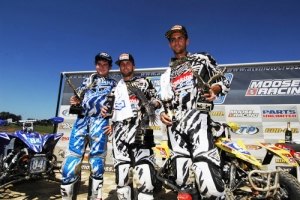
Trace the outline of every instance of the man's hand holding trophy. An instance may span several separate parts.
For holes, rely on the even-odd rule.
[[[66,77],[66,81],[69,86],[70,86],[74,93],[74,97],[73,95],[70,99],[70,103],[71,105],[69,110],[69,114],[76,114],[80,117],[82,117],[83,111],[84,110],[81,104],[83,99],[86,92],[93,87],[94,87],[95,83],[96,83],[92,77],[91,79],[91,83],[89,84],[84,88],[79,90],[75,88],[75,87],[71,81],[69,77]],[[90,76],[93,77],[93,74]]]

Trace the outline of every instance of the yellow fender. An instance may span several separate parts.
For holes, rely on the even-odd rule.
[[[262,166],[260,161],[256,159],[253,155],[250,154],[242,140],[240,140],[236,143],[228,139],[224,138],[219,138],[215,143],[215,144],[218,148],[231,154],[238,158],[258,167],[259,169]]]
[[[160,144],[159,144],[154,147],[153,148],[154,152],[157,157],[164,158],[166,159],[170,157],[170,149],[169,149],[167,141],[161,141]]]
[[[268,150],[282,159],[288,164],[294,167],[295,167],[299,166],[297,162],[294,158],[290,153],[290,152],[284,149],[279,148],[274,145],[275,144],[265,143],[257,142],[259,146]]]

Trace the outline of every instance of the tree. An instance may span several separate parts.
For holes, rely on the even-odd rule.
[[[16,121],[18,121],[22,119],[21,115],[16,115],[9,112],[0,112],[0,118],[5,120],[10,119],[15,122]]]

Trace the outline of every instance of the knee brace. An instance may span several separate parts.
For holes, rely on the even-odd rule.
[[[131,190],[130,186],[127,186],[123,187],[117,189],[117,194],[118,200],[131,200]]]
[[[88,200],[94,200],[101,199],[102,197],[103,178],[104,177],[97,178],[97,179],[92,177],[91,175],[89,178],[88,195]]]
[[[71,154],[67,156],[62,166],[62,184],[66,185],[74,182],[79,178],[81,171],[81,156]]]
[[[224,185],[221,174],[221,170],[220,167],[209,162],[203,162],[197,162],[193,164],[193,167],[195,176],[196,184],[200,193],[202,197],[208,198],[212,198],[216,199],[218,197],[222,197],[224,193]]]
[[[154,166],[150,163],[146,161],[142,161],[137,163],[134,169],[134,174],[133,178],[134,182],[135,183],[139,193],[153,193],[155,183],[156,179],[155,174],[156,174]]]
[[[103,156],[104,155],[99,155],[97,156],[92,156],[89,158],[89,162],[91,167],[91,176],[97,179],[99,178],[97,177],[103,177],[104,171],[104,161],[105,163]]]
[[[76,200],[77,198],[77,193],[79,189],[80,183],[80,177],[78,177],[74,182],[67,184],[61,184],[61,190],[62,200]]]
[[[175,180],[176,184],[182,189],[184,189],[188,187],[188,186],[192,184],[192,181],[190,175],[190,166],[192,165],[192,161],[191,158],[187,157],[180,156],[172,158],[171,163],[171,168],[174,172]]]
[[[130,163],[121,163],[119,164],[115,167],[116,171],[115,175],[116,180],[115,181],[118,187],[121,187],[129,185],[130,181],[129,173],[130,171]]]

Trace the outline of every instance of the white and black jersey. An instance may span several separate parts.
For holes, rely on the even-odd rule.
[[[229,90],[229,83],[222,74],[215,61],[210,55],[202,53],[189,54],[185,57],[180,59],[172,59],[169,67],[161,78],[161,92],[160,96],[163,103],[171,100],[173,109],[175,116],[172,125],[167,128],[168,132],[169,146],[172,151],[172,155],[171,159],[175,170],[175,183],[182,189],[188,189],[192,185],[188,182],[189,172],[191,168],[194,172],[197,188],[203,198],[215,199],[222,196],[224,191],[224,187],[221,177],[220,162],[220,158],[213,142],[213,136],[211,132],[209,111],[213,108],[213,102],[207,102],[201,96],[210,88],[202,87],[199,80],[203,83],[207,83],[215,74],[220,74],[217,79],[212,81],[210,85],[217,84],[220,86],[221,94],[226,94]],[[200,109],[199,106],[207,105],[209,109]]]
[[[192,109],[196,107],[196,102],[205,102],[201,99],[201,95],[204,93],[203,88],[197,87],[197,79],[194,75],[194,73],[198,74],[202,78],[204,82],[207,82],[211,77],[220,72],[220,68],[218,67],[215,60],[208,54],[199,53],[191,54],[189,53],[186,58],[182,59],[183,60],[172,59],[170,64],[171,68],[170,77],[170,82],[172,90],[173,96],[173,107],[180,112],[183,111]],[[212,83],[217,84],[222,88],[220,95],[225,94],[229,91],[229,84],[228,80],[224,77],[220,77]]]
[[[123,120],[114,120],[112,141],[113,147],[114,164],[116,172],[116,179],[118,199],[131,199],[130,195],[131,191],[130,187],[129,176],[131,166],[137,175],[139,175],[136,179],[138,187],[137,186],[138,194],[138,199],[153,199],[153,193],[155,176],[154,167],[154,158],[152,149],[142,146],[136,145],[136,137],[138,130],[142,129],[149,126],[149,121],[147,117],[149,114],[146,106],[155,98],[156,92],[150,80],[140,77],[135,77],[128,81],[125,81],[128,94],[129,98],[131,111],[133,112],[133,116]],[[121,104],[122,101],[118,101],[114,103]],[[115,106],[115,108],[120,106],[121,105]]]

